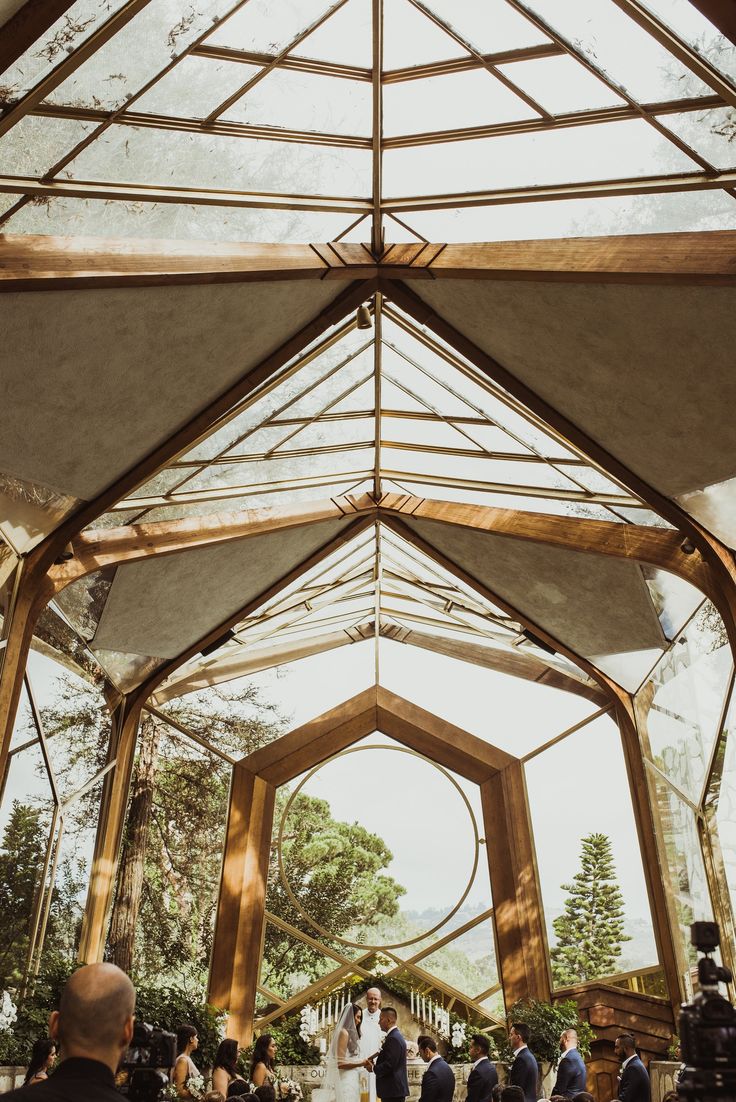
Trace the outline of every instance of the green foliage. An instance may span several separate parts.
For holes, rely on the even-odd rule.
[[[312,1044],[303,1040],[299,1034],[301,1022],[300,1015],[296,1014],[283,1019],[276,1025],[270,1025],[262,1032],[272,1035],[276,1044],[276,1061],[279,1066],[311,1066],[318,1065],[320,1061],[319,1049]],[[241,1053],[239,1060],[239,1066],[243,1075],[249,1077],[251,1059],[255,1042]]]
[[[621,953],[621,943],[631,939],[624,933],[623,900],[616,878],[609,837],[601,833],[593,833],[582,839],[581,870],[574,876],[572,884],[561,885],[569,893],[563,914],[554,920],[553,926],[557,937],[557,945],[551,952],[553,979],[557,987],[590,980],[613,973]]]
[[[197,1030],[200,1044],[191,1057],[201,1070],[211,1067],[219,1044],[223,1036],[224,1013],[207,1003],[204,988],[192,994],[174,986],[161,986],[155,983],[146,984],[137,982],[136,1017],[158,1028],[175,1032],[181,1024],[192,1024]]]
[[[555,1066],[560,1058],[559,1038],[564,1029],[575,1028],[578,1034],[578,1049],[584,1058],[590,1056],[590,1044],[596,1037],[589,1024],[580,1018],[576,1002],[571,999],[552,1004],[530,998],[516,1001],[510,1009],[508,1016],[509,1025],[514,1022],[525,1022],[531,1029],[529,1047],[542,1065]],[[504,1037],[498,1040],[499,1059],[509,1066],[514,1058],[508,1037]]]
[[[16,989],[22,979],[28,952],[31,920],[48,834],[48,823],[44,823],[41,811],[15,800],[4,831],[0,856],[0,989],[7,987]]]
[[[34,983],[33,987],[18,1004],[18,1017],[11,1031],[0,1032],[0,1065],[26,1065],[34,1042],[38,1039],[48,1036],[47,1026],[50,1012],[58,1007],[61,992],[68,978],[79,965],[58,960],[40,972]]]
[[[287,879],[303,910],[329,932],[340,936],[358,931],[366,934],[383,917],[396,915],[405,889],[392,878],[381,873],[393,857],[382,839],[358,824],[341,822],[332,818],[328,802],[300,793],[291,806],[282,839],[282,856]],[[285,997],[318,978],[325,970],[325,957],[269,923],[266,932],[264,950],[264,985]],[[273,846],[269,869],[268,906],[274,914],[298,928],[303,927],[304,919],[289,897],[280,878],[277,849]],[[281,793],[280,803],[288,799],[288,793]]]

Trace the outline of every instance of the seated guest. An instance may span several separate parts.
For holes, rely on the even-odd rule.
[[[36,1084],[48,1078],[48,1074],[56,1060],[56,1042],[50,1038],[43,1038],[34,1042],[29,1064],[23,1084]]]
[[[255,1094],[250,1093],[249,1086],[247,1082],[243,1080],[234,1080],[228,1085],[226,1098],[238,1097],[256,1102],[256,1098]]]
[[[498,1075],[494,1065],[489,1058],[490,1047],[488,1037],[483,1034],[475,1034],[471,1039],[469,1047],[469,1055],[473,1066],[467,1081],[467,1102],[490,1102],[493,1089],[498,1084]]]
[[[203,1097],[202,1102],[225,1102],[225,1096],[220,1091],[210,1090]]]
[[[500,1102],[525,1102],[525,1097],[523,1089],[517,1085],[508,1085],[501,1088],[500,1097]]]
[[[133,1015],[135,1004],[135,990],[129,978],[117,966],[107,963],[96,963],[81,968],[73,973],[62,992],[58,1011],[52,1011],[49,1020],[49,1035],[59,1044],[59,1063],[53,1075],[35,1085],[27,1084],[3,1096],[9,1100],[40,1102],[120,1102],[121,1097],[115,1087],[115,1073],[133,1035]]]
[[[254,1092],[255,1098],[260,1102],[275,1102],[275,1087],[270,1083],[265,1083],[261,1086],[256,1088]]]
[[[234,1039],[226,1038],[219,1045],[213,1066],[212,1083],[213,1089],[225,1095],[231,1082],[238,1080],[244,1081],[243,1077],[239,1072],[237,1067],[238,1049],[238,1042]]]

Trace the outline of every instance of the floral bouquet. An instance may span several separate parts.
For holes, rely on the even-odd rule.
[[[191,1075],[186,1079],[185,1088],[191,1098],[198,1100],[203,1098],[206,1092],[206,1086],[204,1078],[199,1074],[195,1075]],[[161,1092],[159,1096],[160,1102],[178,1102],[180,1096],[174,1083],[169,1083]]]
[[[5,989],[0,997],[0,1032],[10,1031],[17,1018],[17,1010],[8,991]]]
[[[287,1077],[277,1077],[274,1082],[274,1086],[276,1094],[276,1102],[302,1102],[303,1096],[301,1085],[294,1080]]]

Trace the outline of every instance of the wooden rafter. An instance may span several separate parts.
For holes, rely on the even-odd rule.
[[[73,6],[75,0],[24,0],[16,12],[0,27],[0,73],[4,73],[18,58],[60,18]]]

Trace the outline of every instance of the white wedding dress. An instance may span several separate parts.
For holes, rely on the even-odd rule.
[[[360,1040],[357,1033],[352,1005],[348,1004],[342,1014],[333,1034],[326,1066],[325,1086],[329,1095],[333,1096],[336,1102],[360,1102],[361,1071],[367,1080],[368,1074],[362,1065],[363,1058],[360,1053]]]

